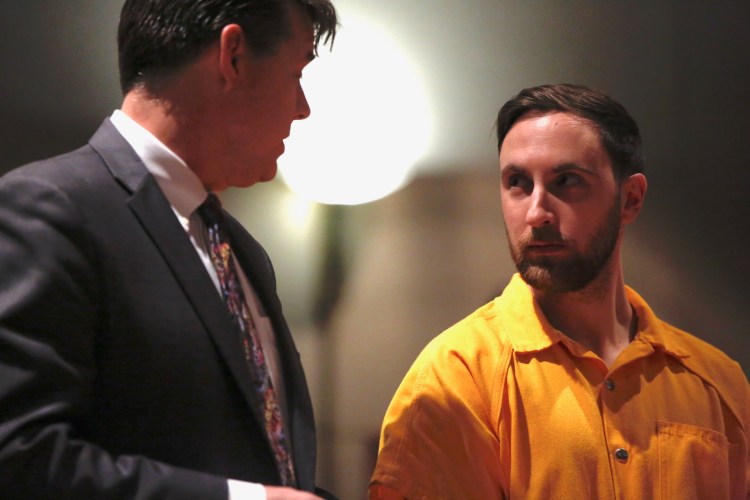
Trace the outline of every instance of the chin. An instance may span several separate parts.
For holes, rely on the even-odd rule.
[[[265,182],[272,181],[276,177],[278,169],[275,163],[272,168],[265,169],[262,174],[258,180],[260,182]]]
[[[272,180],[276,177],[277,171],[277,166],[275,162],[271,165],[268,165],[262,168],[253,169],[245,172],[246,175],[237,175],[232,179],[231,186],[237,188],[246,188],[260,182],[267,182]]]

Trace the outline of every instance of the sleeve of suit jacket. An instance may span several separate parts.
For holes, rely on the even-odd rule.
[[[93,263],[100,259],[86,232],[82,214],[62,190],[39,176],[30,177],[8,176],[0,182],[0,497],[5,498],[104,498],[163,499],[180,498],[227,499],[227,486],[224,478],[171,466],[142,456],[126,455],[115,456],[81,437],[75,423],[89,411],[93,402],[93,382],[96,376],[97,323],[101,314],[97,297],[110,284],[101,282]]]

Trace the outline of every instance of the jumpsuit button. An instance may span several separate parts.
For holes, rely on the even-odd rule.
[[[629,457],[629,453],[626,449],[622,448],[618,448],[615,452],[615,457],[618,461],[623,462],[627,462],[627,461]]]
[[[610,379],[606,379],[605,382],[605,386],[609,391],[613,391],[615,388],[615,382]]]

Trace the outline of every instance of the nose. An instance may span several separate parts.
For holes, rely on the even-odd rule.
[[[534,227],[539,227],[551,224],[554,222],[554,214],[552,210],[550,196],[544,189],[535,189],[530,196],[530,205],[528,208],[526,215],[526,221],[529,226]]]
[[[304,91],[300,83],[298,86],[296,105],[296,115],[295,119],[300,120],[306,119],[310,114],[311,111]]]

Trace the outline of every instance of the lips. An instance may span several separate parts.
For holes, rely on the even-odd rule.
[[[523,253],[529,255],[527,254],[545,255],[557,253],[565,249],[567,247],[564,244],[556,242],[544,242],[536,241],[528,244],[523,247]]]
[[[532,241],[528,243],[527,242],[527,246],[543,247],[552,246],[563,246],[563,243],[559,241]]]

